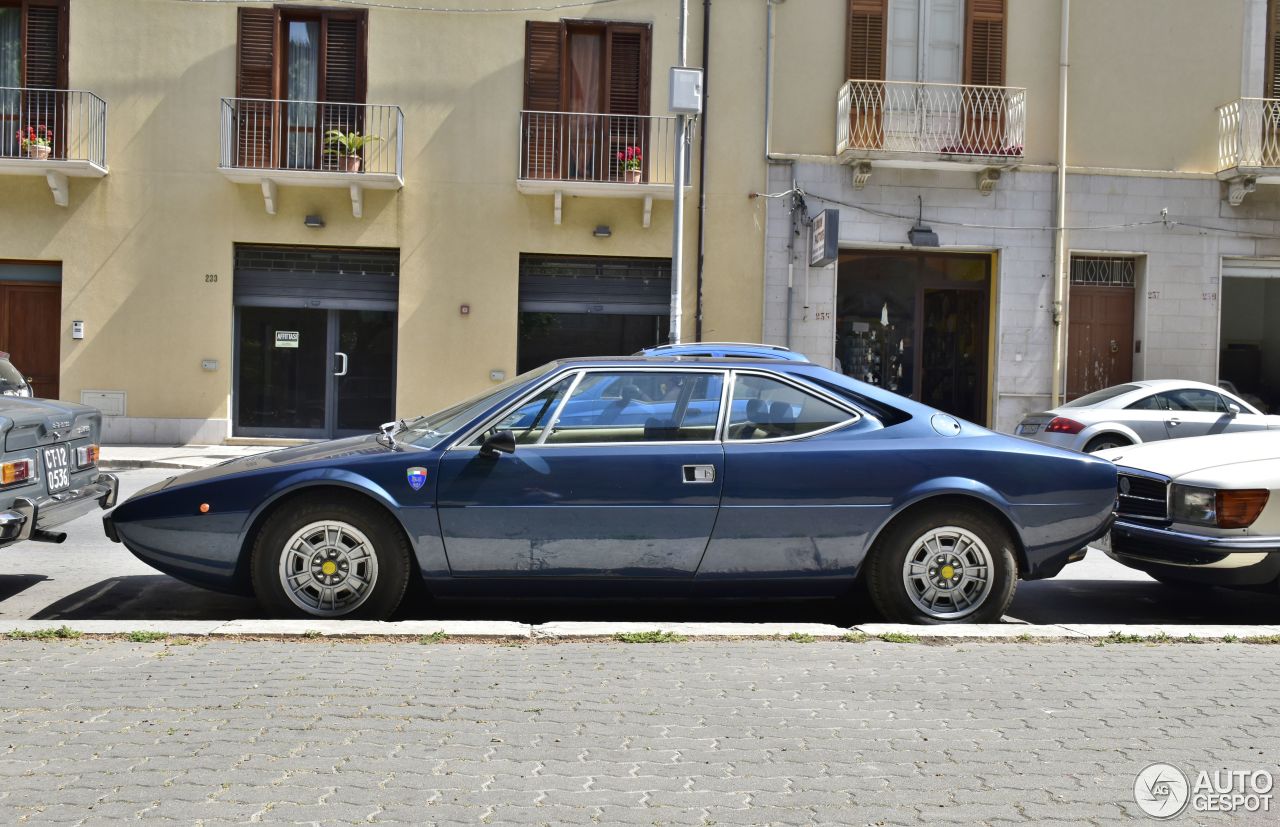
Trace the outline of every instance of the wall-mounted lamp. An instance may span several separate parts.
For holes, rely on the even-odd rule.
[[[319,229],[324,227],[325,223],[321,215],[307,215],[304,220],[304,226],[313,229]]]
[[[608,225],[597,225],[593,232],[593,235],[598,238],[606,238],[611,237],[611,227]]]
[[[914,226],[908,231],[908,239],[911,246],[924,247],[940,247],[939,236],[927,225],[923,224],[922,213],[922,197],[918,195],[919,208],[918,219]]]

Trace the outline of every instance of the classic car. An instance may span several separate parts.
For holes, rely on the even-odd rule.
[[[1085,395],[1051,410],[1027,415],[1015,429],[1016,435],[1057,446],[1089,453],[1134,444],[1215,434],[1280,428],[1280,416],[1266,415],[1242,399],[1214,385],[1185,380],[1144,380],[1117,385]]]
[[[99,473],[97,466],[102,415],[94,408],[52,400],[0,397],[0,547],[24,540],[61,542],[66,536],[56,528],[97,508],[108,509],[115,505],[118,483],[114,475]]]
[[[1109,462],[1004,436],[807,362],[677,357],[569,359],[552,363],[438,413],[386,425],[381,433],[274,451],[187,473],[142,490],[104,518],[106,533],[151,565],[189,583],[256,596],[270,614],[386,618],[397,609],[410,578],[422,578],[432,596],[826,596],[847,594],[860,576],[885,616],[903,622],[992,621],[1004,614],[1018,578],[1050,578],[1110,527],[1116,472]]]
[[[1106,552],[1121,564],[1146,572],[1158,581],[1179,585],[1215,585],[1274,589],[1280,577],[1280,432],[1256,431],[1126,447],[1096,454],[1118,465],[1117,517]]]

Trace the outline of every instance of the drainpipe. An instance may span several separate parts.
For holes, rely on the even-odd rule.
[[[698,206],[696,288],[695,326],[694,341],[701,341],[703,337],[703,295],[705,252],[705,235],[704,228],[707,206],[705,189],[706,173],[707,127],[710,28],[711,22],[711,0],[703,0],[702,60],[703,68],[703,109],[700,120],[701,138],[699,145]]]
[[[786,0],[766,0],[766,50],[764,104],[764,133],[766,166],[780,162],[793,166],[793,160],[774,157],[771,150],[771,135],[773,96],[773,64],[775,44],[774,6]],[[789,349],[792,344],[792,311],[794,295],[794,238],[795,234],[794,215],[794,201],[792,201],[792,225],[789,236],[788,251],[788,272],[786,301],[785,344]],[[765,247],[766,261],[768,244],[766,233]],[[794,178],[791,187],[795,188]]]
[[[1063,395],[1063,377],[1067,352],[1067,332],[1066,308],[1068,278],[1066,254],[1066,218],[1067,128],[1068,108],[1070,0],[1061,0],[1061,23],[1059,73],[1059,100],[1057,166],[1057,190],[1054,277],[1053,323],[1055,327],[1052,372],[1051,407],[1055,408],[1061,403]]]

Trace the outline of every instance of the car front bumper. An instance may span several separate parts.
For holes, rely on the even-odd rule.
[[[110,509],[115,505],[118,494],[118,480],[113,474],[98,474],[91,482],[40,499],[18,498],[10,509],[0,512],[0,545],[5,545],[29,539],[36,533],[57,527],[97,509]]]
[[[1124,565],[1153,574],[1225,586],[1251,586],[1269,584],[1280,578],[1280,536],[1222,536],[1197,534],[1118,519],[1112,528],[1108,555]]]

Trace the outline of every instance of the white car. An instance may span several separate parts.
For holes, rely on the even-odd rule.
[[[1256,431],[1137,445],[1100,452],[1098,456],[1115,462],[1118,473],[1117,514],[1105,552],[1117,561],[1167,583],[1227,586],[1275,590],[1280,576],[1280,431]]]
[[[1128,445],[1164,440],[1252,430],[1280,429],[1280,416],[1268,416],[1239,397],[1210,384],[1183,380],[1142,380],[1114,386],[1086,395],[1051,410],[1027,415],[1015,429],[1014,434],[1055,446],[1089,453]]]

